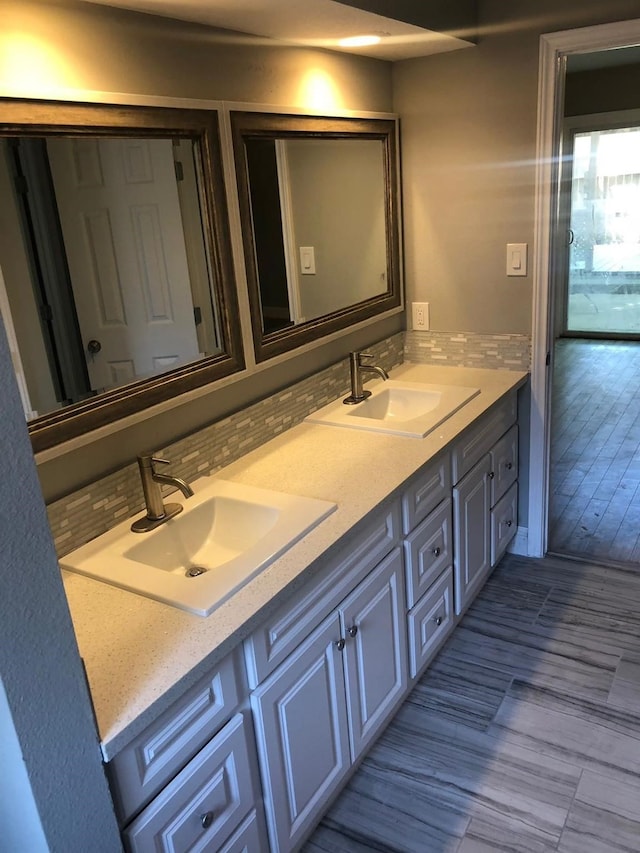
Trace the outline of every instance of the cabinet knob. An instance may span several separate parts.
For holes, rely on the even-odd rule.
[[[340,638],[336,643],[336,648],[337,646],[338,651],[343,651],[344,648],[346,643],[344,638]]]
[[[435,625],[439,627],[441,625],[443,620],[441,616],[440,617],[439,615],[434,618]]]
[[[507,522],[506,520],[506,525],[509,529],[511,527],[513,523],[512,520],[508,520]]]
[[[491,472],[489,472],[488,476],[490,480],[493,480],[495,476],[495,474],[492,470]]]
[[[214,811],[208,811],[200,815],[200,822],[203,829],[207,829],[213,824],[214,820]]]
[[[439,557],[442,552],[441,553],[441,548],[438,546],[436,546],[432,551],[433,554],[436,558]]]
[[[511,462],[506,462],[505,465],[506,469],[510,471],[513,467],[513,463]]]
[[[348,633],[350,638],[355,638],[358,632],[358,628],[357,625],[354,625],[348,629]]]

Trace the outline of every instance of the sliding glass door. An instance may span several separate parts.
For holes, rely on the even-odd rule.
[[[572,132],[566,141],[571,164],[568,268],[565,313],[565,334],[624,337],[640,336],[640,124],[635,126]]]

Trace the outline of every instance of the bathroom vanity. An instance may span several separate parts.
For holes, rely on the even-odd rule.
[[[219,472],[226,480],[337,503],[337,509],[205,619],[79,575],[65,574],[65,585],[94,703],[103,751],[126,847],[133,851],[161,850],[290,851],[301,845],[466,610],[517,530],[517,392],[527,379],[525,373],[404,364],[393,373],[405,382],[430,382],[479,388],[479,393],[422,439],[319,424],[303,423]]]

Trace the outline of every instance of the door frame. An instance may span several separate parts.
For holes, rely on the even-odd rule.
[[[529,516],[528,521],[527,554],[533,557],[542,557],[546,553],[548,530],[550,435],[550,405],[554,320],[554,304],[552,284],[555,280],[560,236],[558,225],[560,146],[562,129],[567,56],[575,54],[640,45],[640,19],[625,21],[545,34],[540,37],[534,223],[532,347],[531,379]]]
[[[282,228],[289,306],[289,315],[291,320],[295,325],[307,321],[302,314],[302,302],[300,281],[298,273],[298,264],[295,233],[295,219],[294,215],[288,152],[286,139],[275,139],[275,146],[276,161],[282,220]]]

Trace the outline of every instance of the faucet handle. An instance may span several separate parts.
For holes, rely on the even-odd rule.
[[[366,359],[372,359],[375,357],[373,353],[365,352],[359,352],[358,355],[359,360]]]
[[[150,452],[137,455],[138,463],[141,468],[149,468],[153,469],[154,463],[170,464],[170,460],[163,459],[155,456]]]

